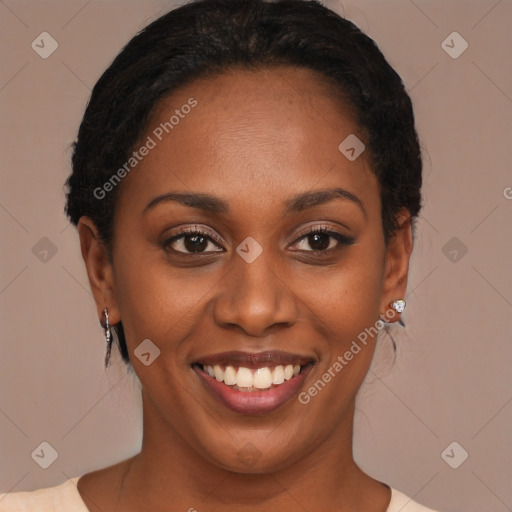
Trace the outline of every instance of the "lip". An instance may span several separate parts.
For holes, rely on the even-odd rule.
[[[205,356],[200,358],[194,362],[203,366],[210,365],[223,365],[242,366],[247,368],[254,369],[265,366],[290,365],[288,364],[304,366],[314,362],[314,358],[282,351],[268,351],[253,353],[238,351],[231,351]]]
[[[216,400],[233,412],[245,415],[264,415],[273,412],[292,400],[299,392],[315,361],[311,358],[277,351],[259,353],[235,352],[227,352],[202,358],[192,365],[192,369],[196,372],[205,388]],[[289,380],[279,385],[266,390],[246,392],[233,389],[211,377],[202,369],[204,365],[225,365],[242,366],[250,368],[264,367],[266,362],[268,366],[273,366],[290,364],[301,365],[301,372]]]

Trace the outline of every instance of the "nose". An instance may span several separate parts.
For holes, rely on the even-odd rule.
[[[220,291],[215,300],[213,311],[216,323],[222,327],[242,330],[245,334],[256,337],[263,337],[280,328],[290,327],[297,322],[298,311],[296,298],[292,290],[287,284],[284,275],[278,271],[264,255],[265,251],[254,262],[248,263],[237,255],[233,266],[221,282],[222,286]]]

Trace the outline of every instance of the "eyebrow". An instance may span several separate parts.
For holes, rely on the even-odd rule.
[[[199,193],[167,193],[156,197],[149,202],[143,210],[143,214],[157,205],[162,203],[171,202],[177,202],[183,205],[201,210],[207,213],[218,214],[223,214],[228,213],[230,209],[227,202],[219,198],[209,194]],[[335,199],[342,199],[350,201],[358,206],[366,217],[366,212],[361,200],[354,194],[346,190],[339,188],[334,188],[303,193],[289,199],[284,202],[287,213],[298,212],[311,208],[322,205]]]

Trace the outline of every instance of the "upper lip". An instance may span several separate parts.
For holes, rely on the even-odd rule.
[[[290,365],[298,365],[302,366],[314,362],[314,358],[302,355],[279,351],[265,351],[253,353],[238,351],[230,351],[204,356],[194,362],[197,364],[204,365],[227,365],[251,368],[259,368],[265,366]]]

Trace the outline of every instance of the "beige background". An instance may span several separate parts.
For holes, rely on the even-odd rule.
[[[495,512],[512,511],[511,461],[512,439],[511,333],[512,329],[512,234],[512,139],[512,4],[511,0],[431,1],[331,1],[324,3],[353,20],[375,40],[403,78],[413,100],[425,158],[425,207],[419,223],[407,298],[406,328],[394,331],[399,347],[396,365],[390,363],[389,340],[383,339],[375,364],[360,395],[355,444],[356,458],[364,470],[424,503],[444,511]],[[70,148],[94,82],[134,33],[173,6],[167,1],[42,1],[0,0],[2,51],[0,74],[1,144],[0,224],[2,247],[0,278],[1,327],[0,456],[0,491],[19,491],[57,484],[68,478],[131,456],[139,448],[141,427],[138,385],[115,354],[113,367],[103,370],[104,342],[80,256],[77,235],[63,214],[64,196],[63,184],[69,172]],[[59,453],[49,469],[41,469],[30,454],[45,440]],[[470,44],[467,50],[455,60],[440,45],[455,30]],[[45,30],[58,42],[58,49],[45,60],[30,45]],[[455,470],[444,461],[459,462],[463,448],[470,456]],[[444,451],[455,440],[460,446]]]

